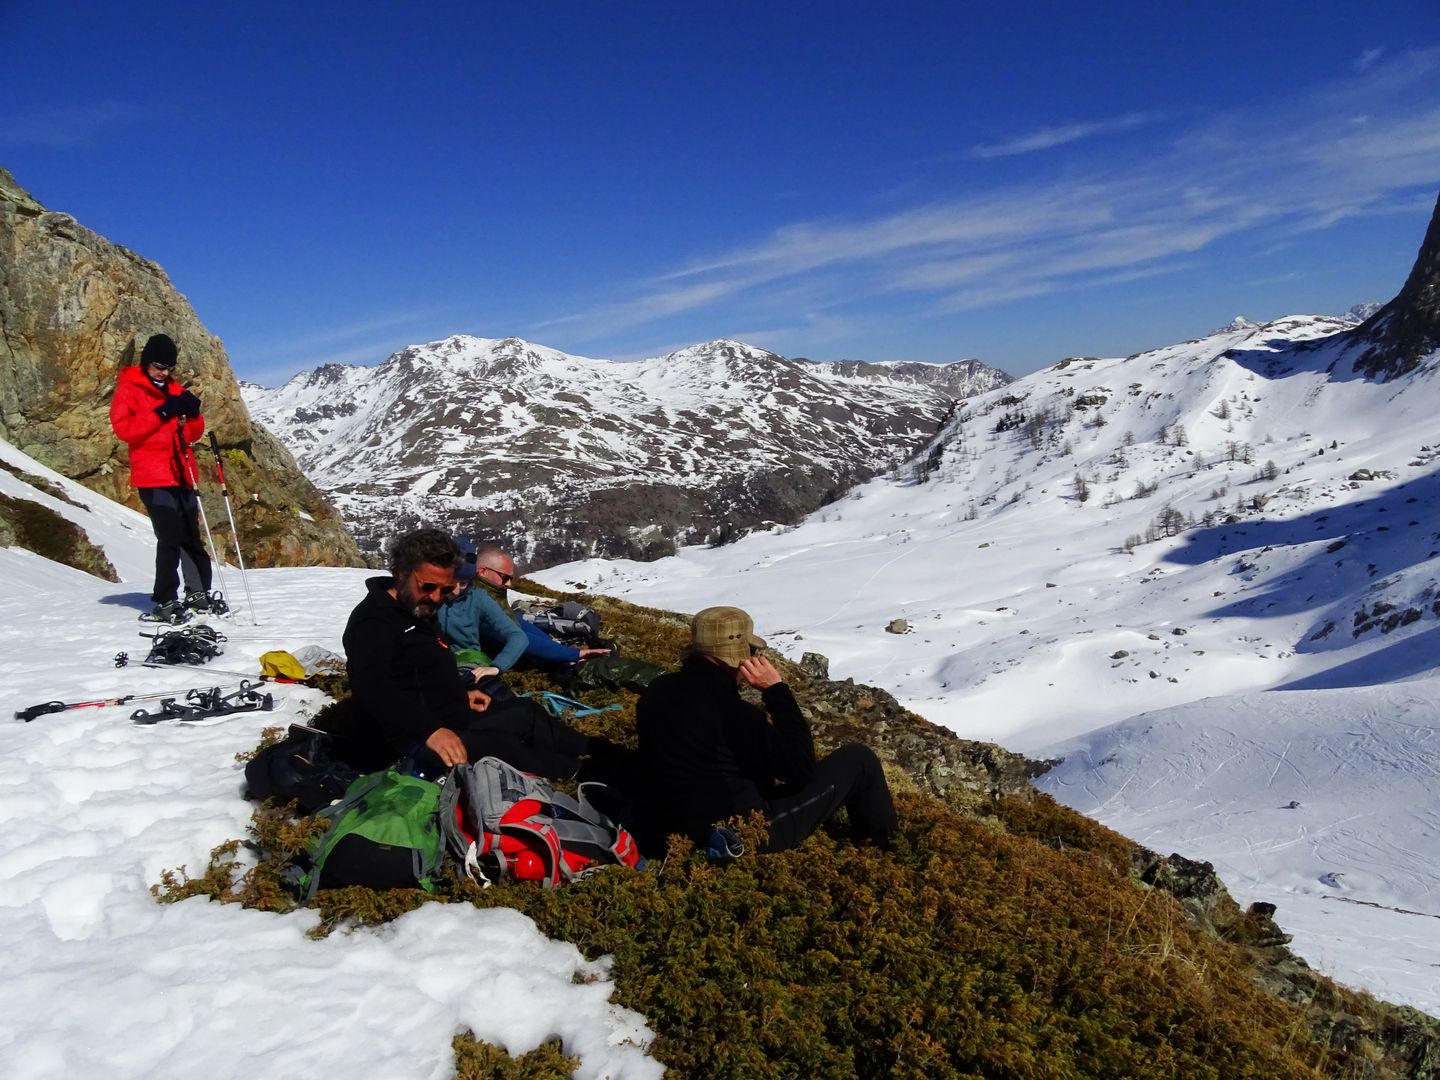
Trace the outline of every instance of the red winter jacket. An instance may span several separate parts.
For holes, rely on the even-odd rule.
[[[131,485],[137,488],[164,487],[192,487],[178,456],[183,452],[191,475],[198,477],[197,462],[188,444],[198,440],[205,430],[203,417],[188,418],[184,423],[184,445],[177,440],[176,422],[163,420],[153,411],[169,396],[179,395],[185,388],[172,378],[162,387],[156,387],[139,366],[128,366],[121,369],[117,387],[110,409],[110,420],[115,434],[129,446]]]

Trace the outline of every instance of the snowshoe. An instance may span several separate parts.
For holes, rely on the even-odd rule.
[[[184,601],[184,606],[192,612],[198,614],[226,615],[231,609],[220,591],[207,592],[200,589],[187,594]]]
[[[139,621],[174,625],[183,624],[193,617],[193,613],[184,602],[176,600],[158,604],[148,613],[142,613],[139,617]]]
[[[202,624],[155,634],[145,663],[198,665],[203,664],[224,651],[222,643],[227,639],[207,625]]]

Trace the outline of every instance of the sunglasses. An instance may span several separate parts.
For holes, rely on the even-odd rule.
[[[480,570],[485,570],[499,578],[502,585],[509,585],[513,579],[514,575],[509,573],[502,572],[490,567],[481,567]]]
[[[416,586],[417,592],[421,594],[433,594],[437,593],[442,596],[447,596],[453,594],[458,586],[454,583],[445,584],[417,581]]]
[[[168,371],[172,370],[176,367],[176,363],[170,363],[152,360],[147,362],[148,366],[157,367]]]

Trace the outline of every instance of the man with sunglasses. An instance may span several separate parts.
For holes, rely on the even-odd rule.
[[[151,597],[155,609],[144,617],[167,622],[182,622],[193,611],[223,613],[227,609],[218,593],[211,594],[212,564],[201,537],[198,515],[197,465],[190,447],[205,431],[200,400],[172,377],[179,356],[175,341],[163,333],[150,336],[136,365],[122,368],[109,413],[113,431],[128,445],[131,480],[151,520],[157,542],[154,582]],[[183,604],[178,597],[182,570],[187,593]]]
[[[486,756],[497,756],[520,770],[560,779],[608,779],[601,773],[624,764],[624,752],[605,741],[586,737],[556,720],[530,699],[514,697],[499,702],[472,686],[470,672],[458,669],[449,647],[440,637],[435,615],[457,588],[456,572],[463,558],[452,536],[440,529],[424,528],[396,538],[389,547],[390,576],[368,579],[366,597],[353,609],[343,636],[357,722],[354,730],[345,732],[356,767],[372,769],[410,757],[418,774],[432,778],[443,775],[450,767]]]
[[[514,560],[497,545],[486,544],[473,551],[474,586],[441,608],[438,617],[442,631],[448,642],[456,649],[478,649],[491,657],[492,664],[502,673],[513,668],[550,670],[569,667],[591,656],[608,654],[608,649],[570,647],[556,641],[532,623],[519,617],[509,602],[508,589],[515,575]]]

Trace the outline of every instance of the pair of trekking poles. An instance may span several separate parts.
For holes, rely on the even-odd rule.
[[[196,494],[196,501],[216,572],[219,577],[222,591],[229,593],[223,570],[223,563],[213,537],[201,495],[198,475],[198,460],[185,452],[189,447],[184,438],[185,417],[176,417],[176,435],[181,451],[179,455],[189,483]],[[214,460],[218,483],[226,509],[234,541],[235,553],[251,619],[252,625],[258,625],[248,583],[241,545],[224,474],[221,453],[216,435],[213,430],[207,433]]]

